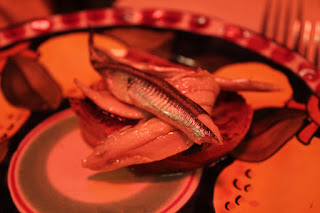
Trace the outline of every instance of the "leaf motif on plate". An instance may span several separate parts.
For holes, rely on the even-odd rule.
[[[305,120],[307,116],[305,111],[293,109],[283,108],[266,108],[255,111],[252,124],[250,129],[246,137],[241,144],[234,149],[231,154],[234,157],[240,160],[255,162],[266,160],[278,150],[292,137],[302,128]]]
[[[7,61],[5,65],[1,74],[1,88],[7,100],[13,105],[20,107],[27,108],[34,111],[55,109],[59,106],[62,99],[62,96],[60,87],[48,73],[44,67],[35,59],[21,56],[21,55],[7,57]]]

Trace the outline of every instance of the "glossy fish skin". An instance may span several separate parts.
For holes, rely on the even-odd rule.
[[[174,126],[183,132],[192,140],[197,144],[208,143],[213,143],[222,144],[222,138],[217,127],[213,122],[211,118],[206,111],[190,99],[181,93],[175,88],[164,80],[157,77],[146,72],[141,71],[135,68],[115,61],[103,51],[93,46],[93,39],[91,34],[89,42],[90,42],[90,59],[93,66],[102,76],[106,78],[116,72],[120,72],[129,76],[128,81],[128,93],[133,104],[153,114],[163,120]]]
[[[75,78],[74,82],[77,86],[83,93],[83,94],[91,100],[98,106],[102,109],[108,112],[116,115],[122,117],[132,119],[143,119],[147,117],[148,113],[142,110],[132,106],[130,106],[122,102],[112,95],[110,91],[105,89],[106,90],[96,90],[86,86],[81,83],[76,79]]]
[[[195,111],[199,109],[189,108],[185,107],[176,100],[182,100],[185,96],[180,96],[179,99],[176,97],[172,97],[170,93],[166,93],[158,89],[151,84],[143,80],[137,78],[133,78],[130,83],[128,92],[135,105],[146,110],[179,129],[185,133],[188,137],[196,143],[201,144],[205,142],[209,143],[214,142],[213,139],[218,140],[213,132],[215,131],[210,129],[199,120],[198,115],[205,115],[210,116],[203,110]]]
[[[280,86],[266,82],[251,80],[246,78],[232,79],[222,78],[218,77],[213,74],[209,74],[212,81],[208,85],[211,83],[215,83],[219,85],[220,89],[226,91],[247,91],[264,92],[268,92],[281,91],[282,89]],[[139,62],[141,63],[132,62],[128,59],[112,57],[112,60],[116,60],[120,63],[127,64],[140,70],[144,72],[148,72],[160,77],[168,79],[184,78],[185,76],[192,75],[196,72],[203,71],[200,67],[194,70],[188,67],[183,67],[175,65],[171,67],[167,67],[147,64]]]

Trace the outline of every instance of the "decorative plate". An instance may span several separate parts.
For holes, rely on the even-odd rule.
[[[70,110],[56,113],[70,106],[64,100],[58,109],[35,112],[7,105],[2,106],[10,113],[1,115],[0,119],[9,118],[12,125],[0,127],[1,141],[10,137],[9,152],[1,166],[6,173],[9,163],[8,178],[8,189],[6,182],[1,197],[7,198],[1,204],[5,209],[24,212],[73,211],[83,211],[176,212],[316,212],[320,211],[319,182],[320,174],[317,168],[319,160],[320,112],[319,108],[320,84],[319,70],[304,58],[280,45],[250,31],[207,16],[179,11],[170,11],[158,9],[135,10],[127,8],[99,9],[52,16],[31,21],[0,31],[0,70],[4,69],[8,57],[19,54],[36,60],[47,68],[50,74],[60,85],[64,97],[76,96],[77,92],[72,85],[72,79],[75,75],[88,84],[98,78],[94,76],[87,77],[87,72],[91,72],[87,65],[87,46],[82,44],[86,39],[88,28],[102,34],[98,42],[112,49],[119,55],[127,54],[127,45],[191,66],[202,66],[220,77],[237,78],[241,77],[270,82],[280,85],[284,89],[274,93],[262,93],[240,92],[255,110],[252,128],[245,140],[246,146],[241,145],[219,162],[207,168],[195,172],[173,176],[135,177],[126,168],[110,173],[95,174],[79,168],[78,159],[89,151],[79,135],[76,118]]]

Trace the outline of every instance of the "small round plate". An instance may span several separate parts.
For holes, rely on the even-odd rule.
[[[125,168],[110,172],[99,173],[81,168],[81,158],[89,154],[91,149],[83,140],[77,127],[77,118],[71,110],[65,110],[54,115],[41,123],[24,138],[12,159],[8,173],[8,183],[11,195],[19,211],[24,212],[90,212],[94,211],[101,212],[165,212],[178,210],[192,195],[198,185],[201,174],[201,170],[192,173],[157,176],[137,176]]]

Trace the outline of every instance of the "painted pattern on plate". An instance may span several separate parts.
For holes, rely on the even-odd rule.
[[[223,160],[209,168],[204,169],[199,185],[191,197],[179,211],[183,212],[197,210],[220,212],[319,212],[320,200],[317,193],[320,189],[319,179],[320,175],[316,166],[319,161],[320,113],[319,99],[320,93],[320,74],[317,68],[301,56],[285,48],[254,33],[206,16],[178,11],[170,11],[154,9],[143,10],[119,9],[104,9],[85,11],[62,15],[55,15],[42,19],[35,20],[7,29],[0,31],[0,47],[4,48],[19,41],[40,38],[59,32],[69,32],[75,30],[84,30],[89,27],[94,28],[117,26],[145,26],[160,29],[168,29],[181,30],[199,35],[212,36],[237,45],[268,59],[271,66],[258,62],[232,63],[217,70],[215,75],[232,78],[249,76],[256,80],[264,80],[278,83],[283,87],[282,91],[272,94],[262,94],[256,95],[249,92],[241,93],[255,109],[252,126],[243,142]],[[44,56],[49,52],[55,54],[46,45],[50,38],[38,47],[43,47],[44,52],[39,56],[33,47],[28,43],[20,43],[1,52],[0,58],[1,66],[5,66],[5,62],[8,57],[18,52],[25,57],[34,58],[45,64],[49,61]],[[102,39],[102,43],[112,44],[115,49],[122,51],[126,51],[124,47],[111,39]],[[68,87],[66,91],[71,94],[73,90]],[[20,46],[23,51],[14,51]],[[19,204],[19,199],[13,199]],[[282,68],[276,69],[278,65]]]

